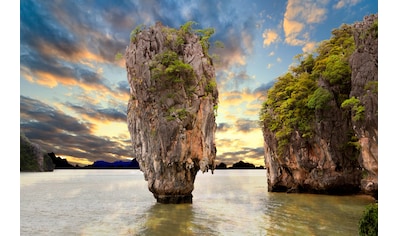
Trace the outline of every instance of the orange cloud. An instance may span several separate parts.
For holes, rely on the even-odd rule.
[[[246,65],[246,61],[245,56],[238,51],[234,51],[236,52],[232,54],[230,58],[230,60],[231,64]]]
[[[303,52],[306,53],[313,53],[315,51],[316,47],[316,43],[314,42],[309,42],[307,43],[306,43],[304,47],[302,49]]]
[[[215,141],[217,148],[217,156],[223,156],[223,159],[217,157],[216,160],[219,162],[225,162],[230,158],[234,159],[233,163],[239,160],[255,164],[257,166],[264,165],[264,156],[260,155],[254,158],[253,153],[249,153],[242,150],[251,149],[257,149],[263,147],[263,136],[261,128],[252,130],[251,132],[239,132],[236,128],[232,128],[227,130],[227,132],[216,132],[215,137],[216,135]],[[235,153],[233,157],[233,153]]]
[[[41,42],[39,46],[39,51],[44,54],[49,55],[51,55],[60,59],[67,62],[77,63],[81,63],[87,65],[92,68],[96,67],[90,63],[92,62],[103,63],[108,63],[108,61],[107,61],[99,55],[92,52],[88,50],[84,47],[79,47],[79,51],[73,52],[69,51],[68,53],[50,44],[43,42]]]
[[[66,85],[76,85],[77,83],[76,79],[72,77],[62,76],[56,76],[48,72],[40,71],[38,71],[34,77],[36,78],[35,82],[41,85],[46,86],[52,88],[56,87],[58,84],[59,83]]]
[[[311,24],[312,23],[319,23],[323,21],[326,17],[326,13],[327,11],[325,7],[328,1],[324,0],[320,1],[306,0],[289,0],[287,4],[286,11],[283,18],[290,20],[296,19],[305,23]]]
[[[268,29],[263,32],[262,36],[264,40],[263,41],[263,46],[266,47],[264,46],[269,46],[270,44],[279,40],[279,36],[278,36],[277,32],[274,31],[270,29]]]
[[[304,35],[302,32],[305,28],[305,24],[314,24],[319,23],[325,20],[327,11],[326,6],[328,2],[327,0],[316,1],[306,0],[289,0],[287,4],[286,11],[284,15],[283,27],[285,35],[285,42],[289,44],[294,46],[303,45],[306,43],[308,37],[306,33]]]
[[[93,161],[91,161],[86,158],[74,157],[75,156],[62,155],[61,153],[61,156],[65,159],[67,159],[68,163],[73,164],[71,165],[75,165],[77,164],[81,166],[84,166],[93,164]]]
[[[230,122],[235,123],[237,119],[250,119],[257,120],[259,111],[261,107],[262,102],[263,102],[262,98],[262,94],[256,93],[252,93],[249,91],[243,90],[245,91],[236,91],[224,92],[220,94],[219,99],[218,111],[218,115],[217,119],[222,120]]]
[[[215,67],[219,70],[226,70],[231,67],[235,65],[242,66],[247,64],[246,60],[245,51],[241,49],[240,43],[241,44],[242,42],[244,46],[248,46],[247,51],[249,52],[254,49],[253,48],[252,41],[250,37],[251,36],[245,36],[243,42],[242,41],[238,42],[234,41],[230,47],[219,48],[215,48],[213,52],[217,55],[218,55],[219,59],[214,61],[215,65]]]
[[[289,20],[285,18],[283,24],[285,35],[285,41],[290,45],[296,46],[298,45],[302,45],[304,42],[302,40],[298,40],[297,38],[304,27],[304,24],[300,23],[301,22]]]

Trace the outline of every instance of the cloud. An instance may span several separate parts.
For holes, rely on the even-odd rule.
[[[311,54],[315,52],[316,48],[316,42],[309,42],[307,43],[306,43],[304,47],[303,46],[302,50],[304,53],[308,53]]]
[[[227,91],[220,94],[219,98],[218,115],[219,119],[223,119],[223,122],[229,122],[232,126],[239,119],[258,119],[259,111],[265,98],[264,97],[265,95],[263,90],[265,85],[252,90],[248,89],[244,89],[240,91]]]
[[[284,21],[283,25],[285,34],[285,42],[289,44],[290,45],[295,46],[304,44],[304,40],[299,40],[298,37],[300,36],[300,32],[303,30],[304,26],[304,24],[297,21],[291,20],[289,20],[285,18]]]
[[[101,82],[98,64],[109,64],[123,66],[123,63],[114,61],[116,52],[123,52],[129,42],[129,36],[132,29],[139,24],[152,25],[158,20],[171,27],[178,27],[188,20],[193,20],[202,24],[197,27],[215,27],[216,33],[210,40],[221,40],[226,46],[222,49],[211,49],[213,53],[218,53],[221,59],[217,69],[224,70],[237,66],[246,66],[247,58],[253,51],[257,19],[251,14],[251,10],[226,6],[222,4],[210,8],[206,7],[215,3],[206,1],[200,4],[195,1],[188,2],[170,1],[165,2],[147,1],[138,3],[130,1],[120,1],[117,5],[107,2],[83,2],[78,5],[73,1],[58,2],[54,1],[39,5],[35,1],[25,0],[21,5],[21,69],[22,77],[31,82],[52,88],[60,85],[71,86],[79,86],[86,91],[99,90],[103,93],[107,93],[108,88],[98,83],[87,83],[96,81]],[[177,9],[183,14],[169,15],[171,11]],[[87,73],[77,74],[77,72],[82,70],[84,65],[87,69]],[[79,67],[77,71],[73,69]]]
[[[239,150],[235,151],[226,152],[217,155],[216,162],[219,163],[223,162],[224,163],[228,166],[232,166],[233,164],[238,162],[241,161],[254,164],[256,166],[264,166],[264,148],[262,147],[254,148],[248,147],[244,147]]]
[[[120,98],[127,98],[127,93],[115,93],[112,88],[107,85],[104,77],[96,72],[83,67],[79,64],[73,65],[69,65],[65,63],[62,64],[54,60],[47,61],[40,57],[38,57],[36,61],[32,63],[26,58],[21,58],[21,76],[30,82],[39,84],[46,87],[53,88],[62,85],[68,87],[78,87],[87,92],[95,92],[102,95],[106,95],[106,94]]]
[[[243,66],[247,64],[246,60],[246,56],[247,56],[244,49],[240,47],[240,42],[234,39],[231,39],[230,42],[222,41],[225,45],[224,48],[219,48],[212,50],[211,54],[216,54],[220,58],[216,65],[216,69],[221,70],[227,70],[235,66]]]
[[[126,138],[126,135],[122,135],[118,138],[113,137],[112,141],[109,137],[103,137],[90,134],[95,125],[86,121],[73,117],[38,100],[24,96],[20,96],[20,103],[21,131],[33,142],[38,144],[47,151],[56,153],[59,156],[70,156],[76,158],[81,158],[93,161],[100,159],[110,161],[131,157],[130,139]],[[117,113],[106,110],[98,111],[110,119],[119,119]]]
[[[87,2],[76,5],[72,1],[60,2],[52,1],[45,4],[39,5],[32,1],[26,0],[21,5],[21,58],[31,57],[35,60],[52,64],[58,63],[58,67],[67,67],[72,68],[71,64],[82,64],[94,68],[96,63],[104,63],[115,64],[114,58],[116,53],[124,49],[128,45],[129,39],[129,31],[125,28],[124,37],[120,37],[120,33],[110,34],[116,27],[112,24],[112,28],[103,22],[110,13],[107,8],[107,14],[92,14],[94,10],[100,6],[86,6]],[[25,66],[31,69],[32,60],[21,60],[21,66]]]
[[[36,126],[39,124],[44,126],[48,128],[44,129],[53,132],[67,132],[87,133],[90,129],[90,124],[86,124],[79,122],[74,118],[70,116],[66,115],[50,106],[38,100],[32,99],[28,97],[22,96],[20,98],[20,111],[21,123],[25,125],[30,124]]]
[[[288,0],[286,11],[283,18],[290,20],[296,19],[308,24],[319,23],[326,19],[326,14],[327,10],[326,7],[328,0],[315,1],[309,0]]]
[[[211,47],[210,54],[217,53],[221,59],[217,66],[218,74],[217,78],[221,96],[227,95],[228,100],[223,100],[222,104],[240,104],[236,107],[218,107],[222,111],[233,109],[223,113],[231,118],[219,124],[218,132],[224,133],[234,132],[252,134],[251,123],[242,119],[249,113],[253,113],[257,105],[255,100],[259,96],[244,88],[255,82],[254,77],[247,73],[247,61],[255,50],[255,35],[259,33],[259,27],[265,20],[259,15],[255,4],[249,4],[244,7],[236,7],[238,3],[229,4],[207,0],[201,1],[138,1],[122,0],[115,4],[110,1],[83,1],[78,4],[74,1],[48,1],[39,3],[32,0],[24,0],[20,6],[20,64],[21,82],[42,85],[41,89],[54,88],[55,93],[62,92],[57,98],[58,102],[51,105],[25,96],[21,96],[21,128],[26,135],[57,154],[86,160],[124,158],[130,155],[130,141],[126,127],[126,105],[129,98],[129,87],[127,81],[116,80],[108,75],[110,68],[124,69],[124,65],[121,61],[115,62],[115,53],[124,51],[129,42],[130,31],[140,24],[151,25],[158,21],[170,27],[178,27],[189,20],[200,22],[199,28],[215,27],[215,33],[211,38],[211,42],[218,40],[226,47],[217,49]],[[265,42],[275,42],[274,36],[269,33]],[[238,99],[252,99],[243,102]]]
[[[258,121],[256,120],[243,119],[239,119],[237,120],[235,125],[237,129],[237,131],[247,133],[253,131],[255,129],[260,129],[260,127]]]
[[[111,122],[109,121],[121,122],[125,123],[126,121],[127,116],[126,112],[123,112],[115,108],[104,108],[93,106],[84,106],[86,107],[70,104],[68,104],[68,106],[81,115],[86,116],[84,117],[89,117],[94,120],[96,120],[100,122]]]
[[[120,93],[130,94],[130,88],[129,84],[127,80],[122,80],[124,81],[119,81],[117,84],[117,91],[122,92]]]
[[[217,132],[225,132],[231,128],[233,126],[227,123],[222,122],[222,123],[217,124]]]
[[[266,94],[267,90],[268,90],[274,85],[275,81],[274,79],[273,81],[269,81],[271,82],[261,84],[259,87],[254,90],[254,93],[261,94]]]
[[[303,45],[307,42],[308,38],[307,34],[303,32],[309,25],[313,24],[317,24],[323,22],[326,18],[327,11],[326,7],[328,0],[315,1],[307,0],[289,0],[287,4],[286,9],[284,16],[283,27],[285,35],[285,42],[290,45],[296,46]]]
[[[353,6],[362,1],[360,0],[340,0],[332,7],[335,9],[340,9],[346,6]]]
[[[236,70],[230,69],[231,70],[218,71],[216,75],[217,77],[218,87],[219,91],[223,92],[224,91],[236,91],[242,89],[245,85],[254,81],[254,78],[248,74],[245,67],[235,67]]]
[[[272,43],[277,42],[279,39],[279,37],[276,31],[270,29],[266,29],[263,33],[262,36],[264,40],[263,41],[263,45],[264,47],[268,46]]]

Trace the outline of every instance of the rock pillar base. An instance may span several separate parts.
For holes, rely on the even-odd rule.
[[[192,194],[186,195],[158,195],[154,194],[154,196],[156,199],[158,203],[167,204],[171,204],[192,203]]]

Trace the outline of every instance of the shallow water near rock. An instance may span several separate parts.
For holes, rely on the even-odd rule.
[[[54,172],[40,173],[20,173],[20,235],[197,235],[201,234],[208,235],[357,235],[358,222],[366,205],[374,201],[370,196],[330,196],[324,195],[273,193],[267,192],[266,170],[215,170],[214,174],[199,172],[196,178],[192,204],[158,204],[148,189],[142,173],[138,170],[55,170]]]

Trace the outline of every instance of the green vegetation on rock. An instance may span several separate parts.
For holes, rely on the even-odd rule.
[[[175,85],[173,84],[184,82],[185,85],[190,85],[193,79],[194,75],[194,71],[191,65],[185,63],[181,60],[176,52],[169,50],[167,50],[160,54],[157,54],[151,64],[150,68],[152,75],[152,79],[164,79],[166,85]]]
[[[294,132],[298,132],[301,137],[306,139],[313,137],[317,111],[328,109],[330,103],[339,104],[349,99],[351,75],[351,70],[349,64],[349,57],[354,51],[355,46],[352,33],[352,29],[350,25],[343,25],[338,29],[333,30],[331,39],[322,42],[317,49],[318,54],[316,58],[311,54],[300,54],[295,57],[300,62],[295,66],[291,67],[289,71],[284,75],[279,77],[272,87],[268,90],[266,99],[263,104],[260,113],[260,119],[264,124],[265,127],[274,133],[278,142],[278,154],[281,155]],[[353,119],[361,119],[362,111],[362,105],[356,104],[357,106],[351,108],[357,110]]]
[[[353,120],[356,121],[360,120],[364,118],[364,114],[365,108],[364,106],[360,104],[360,100],[358,98],[352,97],[350,98],[345,100],[341,105],[342,108],[351,108],[351,110],[354,114],[353,115]]]
[[[139,25],[132,30],[130,36],[130,40],[131,42],[135,42],[136,41],[136,37],[138,33],[140,33],[144,28],[145,30],[145,26],[142,24]]]
[[[360,236],[377,236],[378,234],[378,205],[379,204],[376,203],[368,205],[363,213],[362,218],[360,219],[358,227]]]

